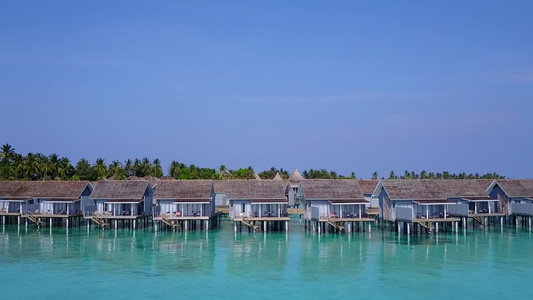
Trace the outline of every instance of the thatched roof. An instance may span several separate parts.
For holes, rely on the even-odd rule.
[[[0,199],[20,200],[24,200],[31,199],[37,191],[38,185],[39,182],[27,181],[0,181]]]
[[[176,201],[194,201],[205,200],[209,201],[211,198],[211,193],[213,184],[213,180],[167,180],[165,181],[160,181],[158,184],[154,194],[154,198],[159,199],[173,199]]]
[[[94,199],[113,199],[120,200],[118,199],[133,200],[141,200],[143,197],[147,188],[150,188],[150,183],[145,180],[118,180],[114,181],[108,180],[101,180],[96,184],[92,193],[90,197]]]
[[[262,179],[259,175],[258,173],[254,173],[254,176],[256,180],[262,180]]]
[[[370,179],[372,180],[358,180],[360,186],[362,190],[363,194],[372,194],[377,186],[379,182],[379,180],[374,180]]]
[[[215,193],[226,193],[228,199],[261,199],[265,201],[270,200],[286,201],[285,190],[287,185],[285,181],[281,180],[224,180],[220,181],[214,181],[214,185]]]
[[[288,179],[291,183],[297,183],[305,179],[304,178],[299,172],[298,169],[295,169],[295,170]]]
[[[278,171],[273,179],[274,180],[283,180],[279,173]]]
[[[499,179],[495,182],[503,189],[507,196],[512,197],[533,197],[533,180],[529,179]]]
[[[58,200],[74,200],[79,198],[89,183],[88,181],[0,181],[0,198],[14,200],[27,200],[33,198],[44,198]]]
[[[36,198],[46,198],[60,200],[60,199],[69,200],[74,200],[79,198],[89,183],[88,181],[43,181],[39,182],[38,189],[34,196]]]
[[[445,199],[453,197],[462,197],[466,198],[471,197],[486,197],[487,195],[486,190],[490,184],[490,180],[480,180],[474,179],[470,180],[462,179],[447,179],[443,180],[425,179],[413,180],[415,179],[397,179],[395,180],[381,180],[382,184],[388,193],[391,199],[406,199],[410,200],[423,199]]]
[[[303,189],[303,192],[306,199],[343,200],[350,200],[359,199],[364,201],[364,196],[361,189],[358,180],[339,179],[306,179],[300,183]]]

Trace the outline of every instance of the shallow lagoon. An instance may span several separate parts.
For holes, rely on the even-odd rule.
[[[335,234],[317,234],[304,231],[303,222],[293,220],[289,233],[233,233],[230,221],[224,221],[221,228],[207,232],[153,232],[151,228],[133,231],[128,229],[106,230],[79,228],[46,228],[5,226],[0,233],[0,276],[2,298],[47,299],[76,295],[81,299],[107,298],[126,299],[180,297],[230,299],[242,298],[269,299],[276,297],[323,299],[339,297],[370,299],[383,299],[391,297],[415,299],[462,297],[526,297],[530,295],[530,283],[533,264],[533,234],[526,229],[512,227],[469,230],[465,233],[442,233],[435,235],[402,236],[374,227],[371,233]]]

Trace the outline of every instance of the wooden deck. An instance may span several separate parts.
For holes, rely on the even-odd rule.
[[[320,221],[318,222],[373,222],[376,220],[372,218],[323,218],[318,220]]]
[[[65,218],[78,217],[82,215],[80,214],[42,214],[32,214],[33,217],[38,218]],[[27,217],[29,215],[22,215],[23,217]]]
[[[15,213],[1,212],[0,210],[0,216],[20,216],[21,214],[19,213]]]
[[[505,214],[497,213],[478,213],[476,214],[470,214],[467,216],[471,218],[476,217],[500,217],[505,216]]]
[[[237,217],[233,220],[236,221],[243,221],[241,222],[248,221],[290,221],[290,217]]]
[[[208,220],[214,216],[178,216],[172,215],[170,216],[162,216],[154,217],[154,220],[160,220],[164,219],[169,220]]]
[[[373,208],[368,208],[365,212],[367,216],[379,216],[379,208],[375,208],[375,207]]]
[[[414,217],[413,222],[419,223],[434,222],[459,222],[462,220],[459,218],[450,217],[448,218],[415,218]]]
[[[302,214],[304,213],[304,209],[302,208],[287,208],[287,214],[291,215],[291,214],[295,215],[294,214],[300,215],[298,214]]]

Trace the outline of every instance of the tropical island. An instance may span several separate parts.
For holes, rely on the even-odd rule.
[[[291,174],[285,169],[272,167],[257,173],[251,166],[237,169],[228,169],[225,165],[221,165],[216,169],[204,167],[199,167],[194,164],[186,164],[173,159],[167,169],[169,175],[164,175],[163,168],[160,159],[156,158],[152,160],[147,157],[131,159],[127,159],[123,162],[116,160],[108,164],[103,158],[98,158],[92,165],[87,159],[81,158],[74,166],[69,158],[60,156],[54,153],[47,155],[40,153],[29,153],[25,155],[16,152],[14,147],[7,143],[2,145],[0,156],[0,180],[24,180],[28,181],[43,180],[86,180],[93,181],[105,179],[122,180],[149,177],[186,180],[201,179],[219,180],[234,179],[273,179],[278,174],[283,179],[287,179]],[[423,169],[420,173],[406,170],[403,174],[398,175],[393,170],[385,177],[380,177],[377,171],[373,173],[372,179],[503,179],[506,177],[494,172],[485,174],[462,172],[458,174],[445,171],[441,172],[428,172]],[[334,171],[309,169],[302,172],[302,176],[306,179],[359,179],[354,171],[348,176],[341,175]]]

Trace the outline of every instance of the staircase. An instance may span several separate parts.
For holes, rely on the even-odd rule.
[[[328,223],[333,226],[333,227],[338,229],[340,231],[344,231],[344,226],[341,225],[340,222],[336,222],[331,220],[332,219],[328,219]]]
[[[99,225],[101,225],[103,227],[107,226],[107,222],[106,224],[104,220],[99,218],[99,217],[94,216],[93,215],[92,220]]]
[[[366,211],[366,215],[370,217],[371,216],[379,216],[379,208],[372,207],[374,208],[368,208]]]
[[[473,216],[472,218],[481,225],[484,226],[484,223],[483,218],[482,218],[478,216]]]
[[[253,229],[254,232],[258,231],[260,228],[260,226],[258,225],[254,225],[256,224],[252,221],[248,221],[250,220],[243,219],[242,222],[246,225]]]
[[[41,222],[39,220],[33,213],[29,212],[28,216],[27,217],[30,221],[38,225],[39,226],[41,226]]]
[[[160,219],[163,220],[161,221],[168,225],[174,229],[178,227],[178,225],[172,222],[172,220],[165,218]]]
[[[423,227],[430,231],[432,231],[432,229],[430,223],[431,222],[425,221],[418,221],[419,224]]]

